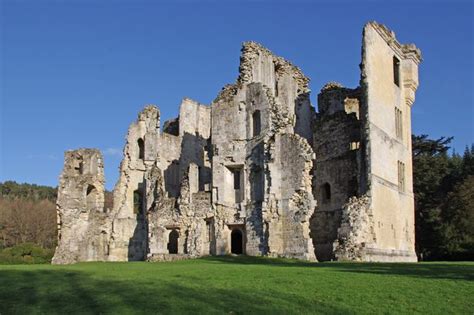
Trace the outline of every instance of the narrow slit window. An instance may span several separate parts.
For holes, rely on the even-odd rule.
[[[140,160],[144,160],[144,143],[143,139],[139,138],[137,141],[139,154],[138,153],[138,157]]]
[[[261,111],[257,110],[253,113],[252,117],[253,125],[253,136],[257,136],[260,134],[261,130],[261,117],[260,112]]]
[[[393,77],[394,83],[398,86],[400,86],[400,60],[396,57],[394,55],[393,60]]]
[[[329,202],[331,198],[331,187],[329,183],[325,183],[322,187],[323,202]]]
[[[241,174],[240,170],[235,170],[233,171],[234,183],[234,190],[240,190],[241,185],[240,184],[240,180]]]
[[[204,176],[203,172],[204,172],[202,167],[200,165],[198,168],[198,190],[201,191],[205,191]]]

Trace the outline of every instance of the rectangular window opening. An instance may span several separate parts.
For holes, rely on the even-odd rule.
[[[360,148],[360,142],[356,141],[355,142],[351,142],[350,145],[350,150],[353,151],[351,150],[356,150]]]
[[[252,117],[253,125],[253,135],[254,137],[259,135],[261,131],[261,117],[260,112],[261,111],[257,110],[253,113]]]
[[[236,169],[231,172],[233,172],[234,184],[234,190],[240,190],[241,186],[240,180],[241,182],[240,176],[241,178],[241,174],[240,170]]]
[[[394,55],[393,60],[393,75],[394,83],[398,86],[400,86],[400,60],[396,57]]]

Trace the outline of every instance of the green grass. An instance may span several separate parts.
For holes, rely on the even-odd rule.
[[[56,314],[75,314],[79,313],[112,314],[200,313],[235,314],[261,313],[272,314],[326,313],[378,313],[474,314],[474,263],[371,264],[367,263],[308,263],[289,260],[243,257],[211,257],[202,259],[165,263],[84,263],[67,266],[37,265],[0,265],[0,314],[29,314],[33,313]]]

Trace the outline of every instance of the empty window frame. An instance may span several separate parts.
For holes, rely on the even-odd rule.
[[[82,160],[80,161],[76,161],[74,165],[74,167],[75,173],[80,175],[84,174],[84,164]]]
[[[260,112],[259,110],[255,110],[252,116],[253,128],[253,135],[254,137],[259,135],[261,131],[261,117]]]
[[[232,169],[233,179],[234,190],[240,190],[241,188],[241,173],[240,169],[234,169],[233,171]]]
[[[401,110],[399,108],[395,107],[395,125],[396,137],[399,139],[403,139],[403,114]]]
[[[406,187],[405,178],[405,165],[403,162],[399,161],[397,162],[398,170],[398,183],[399,191],[405,191]]]
[[[134,214],[138,214],[142,213],[143,209],[143,195],[140,189],[138,189],[133,192],[133,210]]]
[[[144,160],[144,143],[143,139],[139,138],[137,141],[138,149],[138,157],[140,160]]]
[[[329,202],[331,198],[331,187],[329,183],[326,183],[322,185],[322,199],[324,203]]]
[[[400,86],[400,60],[396,57],[394,55],[393,60],[393,77],[394,83],[398,86]]]
[[[354,142],[350,142],[350,150],[356,150],[360,148],[360,142],[356,141],[352,141]]]

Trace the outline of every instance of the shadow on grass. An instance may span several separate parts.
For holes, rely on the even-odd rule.
[[[302,261],[294,259],[281,259],[262,257],[238,256],[210,256],[203,259],[211,262],[252,265],[264,265],[273,266],[321,268],[337,271],[357,273],[365,273],[385,275],[394,275],[436,279],[461,280],[474,281],[474,263],[470,262],[466,263],[455,263],[451,262],[447,263],[440,262],[440,263],[433,262],[425,263],[370,263],[348,262],[333,262],[319,263]]]
[[[128,281],[98,278],[96,273],[91,273],[80,271],[59,270],[0,270],[0,314],[28,314],[32,313],[51,314],[111,314],[124,313],[143,314],[170,313],[177,314],[216,313],[223,314],[272,313],[293,313],[304,312],[332,314],[341,313],[350,313],[350,310],[304,299],[300,297],[288,296],[276,290],[272,290],[265,292],[243,292],[236,288],[222,288],[197,283],[189,279],[178,281],[167,279],[141,277],[134,282]]]

